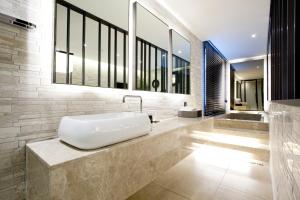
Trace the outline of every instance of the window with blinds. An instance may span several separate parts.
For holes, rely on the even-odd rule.
[[[210,41],[206,41],[204,44],[204,65],[205,63],[204,70],[204,112],[205,116],[209,116],[213,115],[224,114],[225,112],[225,73],[226,59]]]

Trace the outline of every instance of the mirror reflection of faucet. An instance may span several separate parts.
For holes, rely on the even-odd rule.
[[[160,121],[156,120],[153,120],[153,115],[150,114],[148,115],[151,122],[152,123],[158,123]]]
[[[126,102],[126,98],[139,98],[140,100],[140,112],[142,113],[143,106],[142,105],[143,101],[141,96],[137,95],[124,95],[123,98],[122,102],[124,103]],[[153,115],[149,115],[151,114],[148,115],[151,122],[152,123],[157,123],[160,121],[154,120],[153,119]]]

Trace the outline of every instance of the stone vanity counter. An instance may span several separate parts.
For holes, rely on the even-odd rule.
[[[109,146],[94,150],[79,150],[63,143],[59,139],[55,139],[27,144],[26,153],[27,199],[40,199],[89,200],[105,199],[114,200],[125,199],[130,196],[188,155],[191,151],[187,147],[189,143],[185,136],[190,126],[212,123],[209,120],[174,118],[173,119],[165,120],[157,124],[153,124],[153,129],[149,135],[144,136]]]

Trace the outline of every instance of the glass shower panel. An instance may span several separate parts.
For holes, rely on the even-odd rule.
[[[245,83],[243,82],[241,82],[241,102],[246,102],[245,93]]]
[[[263,102],[264,101],[263,96],[263,79],[258,79],[257,82],[257,89],[258,105],[258,110],[262,110],[261,111],[265,108],[262,107],[264,107]]]
[[[246,93],[246,99],[248,110],[257,110],[256,92],[256,82],[255,80],[253,81],[245,81]]]

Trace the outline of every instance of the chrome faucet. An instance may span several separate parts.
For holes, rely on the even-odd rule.
[[[128,98],[139,98],[140,100],[140,111],[142,114],[142,97],[137,95],[124,95],[123,98],[123,103],[125,103],[125,99]]]

